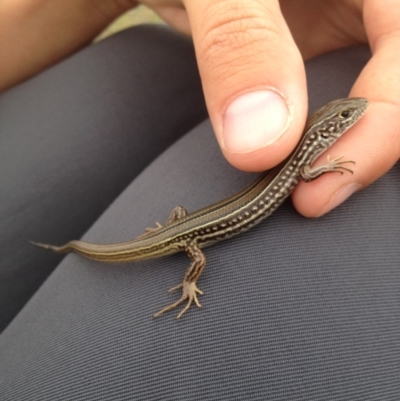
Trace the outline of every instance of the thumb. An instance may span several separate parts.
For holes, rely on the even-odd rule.
[[[201,77],[209,113],[218,141],[225,156],[234,166],[247,171],[265,170],[277,164],[289,154],[299,139],[305,122],[307,107],[306,82],[303,61],[282,15],[277,1],[246,0],[246,2],[235,0],[186,0],[185,5],[189,18]]]

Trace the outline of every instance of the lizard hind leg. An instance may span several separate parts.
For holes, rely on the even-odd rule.
[[[199,307],[202,307],[198,300],[197,294],[203,295],[203,293],[197,286],[197,281],[205,267],[206,261],[204,253],[200,250],[196,244],[190,244],[186,249],[187,254],[192,260],[191,264],[186,272],[182,283],[172,288],[168,292],[170,293],[178,289],[182,289],[182,295],[180,299],[174,303],[164,308],[152,316],[157,317],[166,312],[176,308],[178,306],[187,301],[187,303],[180,313],[177,316],[177,320],[189,309],[193,302]]]
[[[165,226],[169,225],[178,220],[179,220],[184,217],[188,214],[185,208],[181,206],[176,206],[171,212],[165,224]]]
[[[161,229],[166,226],[167,226],[180,219],[188,214],[185,208],[181,206],[176,206],[172,211],[169,216],[165,224],[166,225],[163,225],[158,222],[156,222],[156,227],[150,228],[146,228],[144,233],[137,237],[138,239],[146,236]]]

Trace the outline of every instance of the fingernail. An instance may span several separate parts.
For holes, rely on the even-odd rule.
[[[286,130],[290,122],[290,112],[287,104],[284,98],[276,91],[271,89],[248,93],[241,96],[233,101],[228,107],[225,112],[223,127],[223,145],[230,153],[248,153],[262,148],[276,141]]]
[[[328,204],[320,215],[321,216],[325,214],[338,206],[342,203],[353,194],[362,188],[360,184],[353,183],[339,189],[332,197]]]

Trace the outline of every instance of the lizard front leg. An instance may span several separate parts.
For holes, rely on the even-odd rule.
[[[188,310],[193,302],[199,307],[201,307],[196,294],[204,295],[202,291],[198,289],[196,283],[201,274],[204,269],[206,263],[206,259],[204,254],[195,243],[187,245],[186,251],[188,255],[192,260],[192,262],[186,272],[182,283],[172,288],[168,292],[170,293],[178,289],[182,288],[182,295],[180,299],[174,303],[164,308],[152,316],[157,317],[166,312],[175,308],[186,301],[188,302],[183,309],[177,316],[178,319]]]
[[[306,164],[300,171],[302,180],[306,182],[310,182],[316,179],[322,175],[328,173],[332,172],[336,172],[342,174],[346,171],[353,174],[353,171],[347,167],[344,167],[343,164],[350,163],[355,164],[355,162],[350,160],[344,161],[342,160],[343,156],[337,158],[332,160],[330,159],[330,155],[327,158],[327,163],[321,166],[313,168]]]

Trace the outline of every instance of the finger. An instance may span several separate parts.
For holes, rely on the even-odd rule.
[[[189,19],[186,11],[183,7],[175,6],[162,7],[158,6],[159,7],[153,7],[154,11],[167,23],[178,31],[188,35],[191,33]]]
[[[305,122],[307,104],[305,76],[302,59],[281,14],[278,1],[249,0],[245,2],[236,0],[188,0],[184,2],[188,13],[207,105],[209,113],[217,139],[226,158],[237,167],[248,171],[265,170],[275,165],[285,158],[294,147],[298,140]]]
[[[364,1],[364,8],[363,12],[365,25],[373,56],[361,73],[351,91],[350,96],[362,96],[368,98],[370,104],[366,114],[359,123],[343,136],[338,143],[333,146],[330,152],[333,158],[344,154],[346,158],[355,160],[354,175],[348,175],[341,177],[334,177],[327,175],[308,185],[300,184],[294,193],[293,200],[297,210],[305,216],[314,217],[324,214],[340,204],[355,192],[364,188],[380,177],[394,165],[400,156],[400,34],[400,0],[393,0],[389,2],[382,2],[378,0]]]

